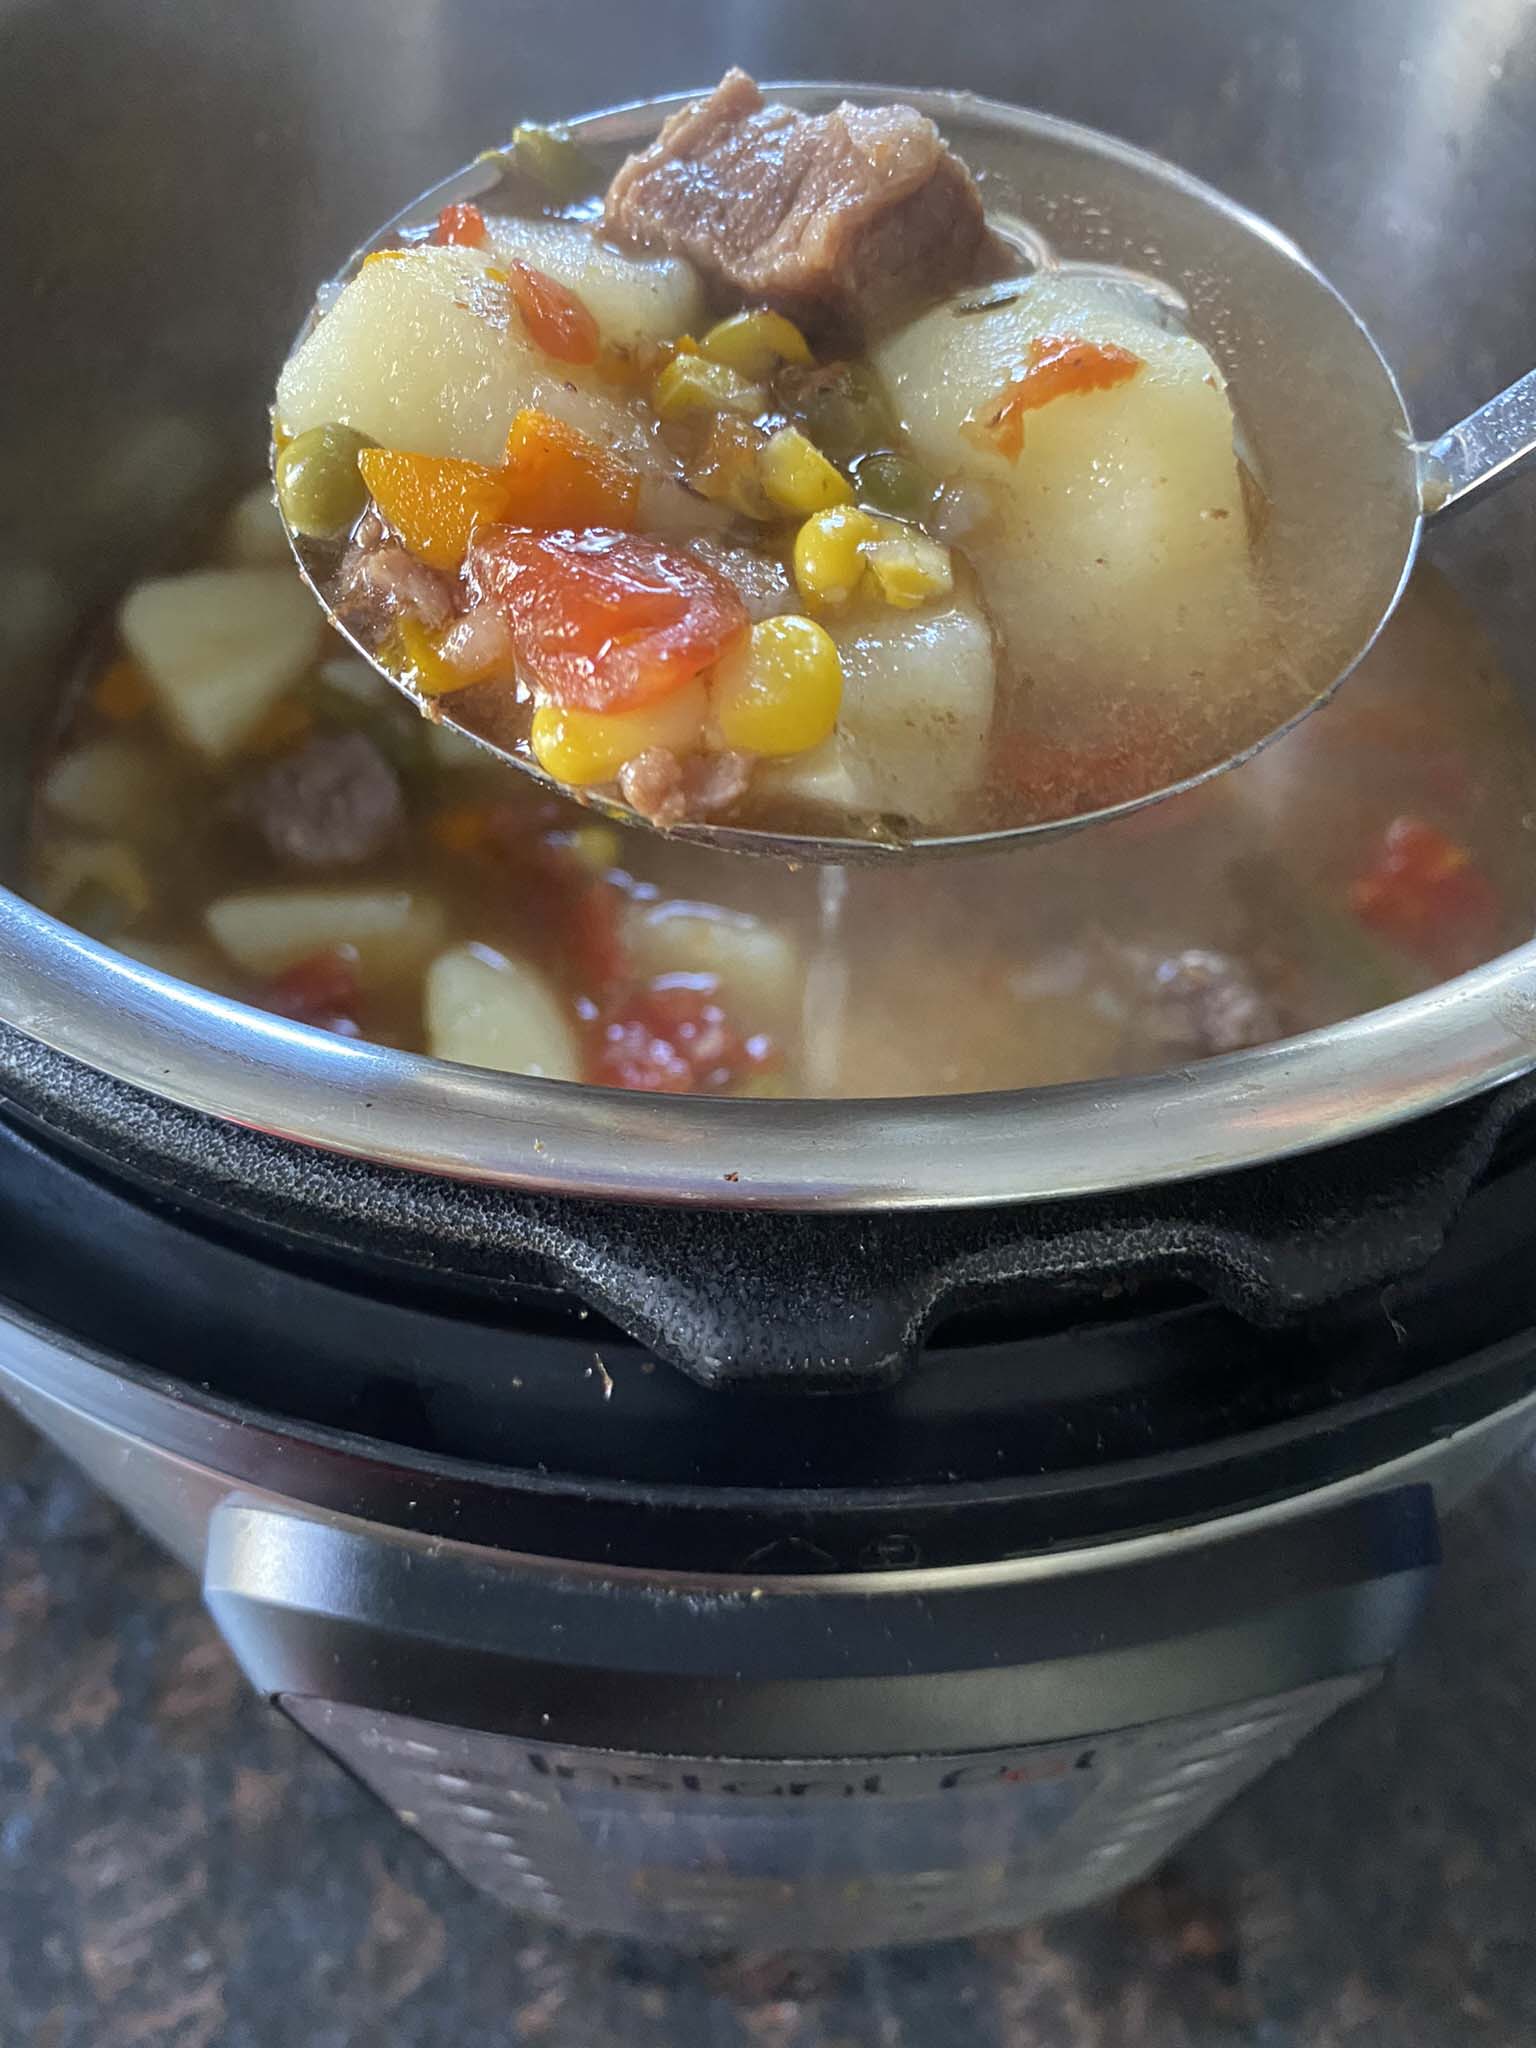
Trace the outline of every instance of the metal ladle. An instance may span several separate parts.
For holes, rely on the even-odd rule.
[[[1197,785],[1248,758],[1325,702],[1365,654],[1394,610],[1411,570],[1424,525],[1510,478],[1536,450],[1536,370],[1431,441],[1416,440],[1392,369],[1350,306],[1292,242],[1269,223],[1160,158],[1092,130],[969,95],[836,84],[767,87],[775,96],[812,111],[849,99],[873,105],[901,100],[930,115],[979,176],[990,207],[1034,225],[1070,266],[1151,275],[1173,288],[1191,330],[1216,356],[1226,374],[1245,443],[1257,450],[1270,499],[1307,505],[1284,566],[1294,589],[1327,586],[1339,629],[1317,686],[1287,718],[1237,752],[1175,782],[1091,813],[947,837],[794,833],[700,822],[669,828],[669,837],[803,863],[837,864],[927,854],[998,850],[1119,817]],[[604,171],[654,134],[662,119],[698,95],[690,93],[598,113],[569,125]],[[503,181],[497,165],[482,158],[412,202],[357,252],[335,282],[345,283],[366,255],[425,225],[450,201],[485,197]],[[434,700],[431,714],[555,792],[569,795],[528,757],[501,747],[454,719],[451,697]],[[421,698],[332,613],[332,622],[392,685],[421,705]],[[646,823],[619,800],[584,791],[581,800],[628,825]],[[326,600],[297,541],[299,564],[323,606]]]

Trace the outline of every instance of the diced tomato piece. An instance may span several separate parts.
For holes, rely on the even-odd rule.
[[[536,692],[562,707],[604,712],[638,707],[682,687],[729,653],[749,630],[748,614],[736,588],[693,555],[654,539],[602,528],[580,531],[532,532],[513,528],[477,538],[470,552],[470,580],[477,595],[505,608],[521,669]]]
[[[598,360],[601,336],[596,320],[578,297],[554,279],[524,262],[511,262],[506,271],[509,291],[531,341],[545,354],[558,361],[588,366]]]
[[[1348,900],[1361,922],[1393,944],[1444,972],[1459,972],[1485,957],[1497,942],[1501,918],[1498,893],[1469,850],[1423,820],[1401,816],[1388,826],[1377,862],[1351,885]]]
[[[562,922],[574,979],[583,993],[600,1000],[628,978],[631,970],[629,957],[620,922],[623,894],[609,883],[598,880],[580,894]]]
[[[1063,336],[1044,336],[1030,342],[1027,366],[991,401],[965,422],[966,435],[976,443],[1017,462],[1024,444],[1026,414],[1061,398],[1111,389],[1133,377],[1143,365],[1143,359],[1119,346]]]
[[[262,1006],[289,1019],[357,1039],[362,1035],[356,1016],[361,992],[356,951],[348,946],[318,951],[293,965],[270,983],[261,998]]]
[[[595,1085],[669,1094],[721,1092],[772,1065],[774,1054],[766,1039],[746,1039],[728,1019],[715,993],[697,986],[659,984],[628,993],[601,1011],[595,1023],[587,1079]]]
[[[431,238],[433,244],[485,248],[488,240],[486,221],[480,208],[472,202],[456,202],[444,207],[439,214]]]

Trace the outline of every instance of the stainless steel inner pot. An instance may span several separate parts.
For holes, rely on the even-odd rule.
[[[701,84],[735,60],[771,77],[872,77],[916,87],[970,88],[1091,123],[1172,158],[1290,231],[1352,300],[1400,373],[1420,425],[1457,417],[1528,365],[1536,167],[1526,142],[1536,102],[1536,39],[1524,0],[1409,0],[1387,13],[1372,0],[1218,9],[1200,1],[1096,0],[1065,15],[978,7],[941,38],[930,8],[857,0],[830,13],[798,0],[767,12],[681,0],[655,19],[623,6],[352,0],[231,10],[208,0],[126,11],[96,0],[65,10],[0,0],[0,97],[11,145],[0,263],[10,317],[0,428],[6,484],[0,534],[0,652],[12,723],[0,809],[14,851],[28,767],[49,731],[70,643],[127,578],[164,559],[225,489],[256,472],[271,376],[314,286],[380,217],[525,115],[550,116]],[[158,1095],[287,1137],[401,1166],[532,1187],[683,1202],[856,1208],[993,1203],[1155,1183],[1275,1157],[1361,1134],[1493,1086],[1536,1061],[1536,946],[1388,1010],[1259,1051],[1137,1080],[898,1104],[651,1101],[467,1070],[337,1040],[186,988],[111,954],[8,895],[0,896],[0,1016],[53,1047]],[[1532,678],[1536,501],[1525,492],[1476,510],[1428,549],[1478,607],[1522,685]]]

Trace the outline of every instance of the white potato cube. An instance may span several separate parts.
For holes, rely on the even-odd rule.
[[[428,1050],[437,1058],[472,1066],[565,1080],[579,1079],[580,1063],[575,1033],[566,1008],[537,969],[480,944],[466,944],[442,953],[426,972],[424,1010]]]
[[[205,912],[205,928],[232,963],[255,976],[277,975],[316,953],[349,946],[356,952],[363,981],[402,980],[419,971],[443,942],[445,920],[440,904],[429,895],[404,889],[285,888],[244,892],[215,901]]]
[[[121,609],[118,625],[125,645],[145,671],[168,722],[205,756],[217,760],[232,754],[277,700],[299,679],[317,655],[324,619],[312,595],[291,568],[231,570],[211,569],[145,582],[130,592]]]
[[[950,303],[924,315],[881,347],[875,357],[915,451],[938,473],[985,483],[1001,508],[996,532],[970,544],[988,602],[1014,664],[1044,683],[1111,676],[1118,687],[1200,673],[1249,616],[1248,536],[1229,404],[1221,374],[1200,342],[1164,327],[1133,294],[1099,280],[1041,275],[1017,281],[1013,302],[964,315]],[[1127,348],[1143,365],[1132,377],[1106,390],[1061,396],[1023,415],[1023,447],[1014,462],[966,429],[1030,363],[1030,344],[1050,338],[1077,339]]]
[[[978,788],[984,777],[995,696],[994,649],[989,625],[973,602],[959,597],[910,611],[864,605],[846,619],[825,619],[839,649],[845,683],[836,732],[822,747],[766,771],[776,791],[833,807],[893,813],[925,826],[939,825]]]
[[[574,222],[492,216],[486,220],[495,263],[521,261],[547,275],[578,296],[597,323],[605,340],[617,345],[666,340],[698,327],[704,307],[700,280],[687,261],[674,257],[625,253],[599,240],[588,226]]]
[[[283,366],[276,393],[276,419],[292,435],[332,422],[347,425],[387,448],[496,464],[502,461],[513,415],[526,406],[545,410],[606,444],[642,453],[648,440],[639,418],[601,387],[591,372],[549,360],[528,341],[505,284],[489,276],[490,259],[475,250],[432,246],[367,261]]]
[[[233,567],[290,566],[292,557],[289,541],[278,510],[272,485],[264,481],[236,501],[226,518],[221,545],[222,558]]]
[[[62,819],[82,829],[109,834],[144,825],[161,792],[162,776],[152,751],[134,741],[106,735],[89,742],[58,758],[45,776],[40,793],[46,807]]]
[[[742,1030],[783,1033],[799,1015],[804,969],[797,945],[781,930],[752,915],[706,903],[670,900],[652,904],[636,903],[625,912],[623,938],[638,974],[648,979],[672,973],[713,976]]]

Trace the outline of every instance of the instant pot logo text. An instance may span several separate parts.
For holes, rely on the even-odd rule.
[[[1051,1783],[1092,1768],[1096,1758],[1092,1747],[963,1759],[903,1759],[881,1764],[832,1766],[811,1776],[790,1766],[669,1768],[659,1763],[637,1767],[525,1750],[528,1769],[539,1778],[586,1791],[699,1795],[718,1798],[809,1800],[852,1800],[879,1796]]]

